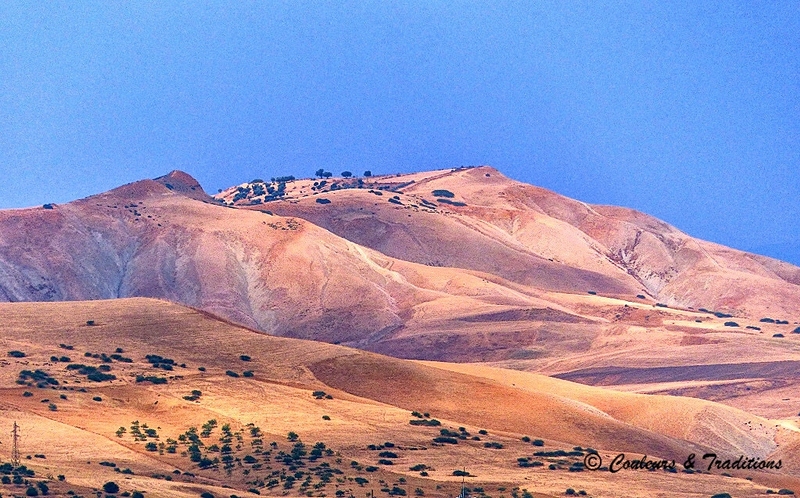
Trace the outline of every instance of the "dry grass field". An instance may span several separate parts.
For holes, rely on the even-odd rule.
[[[375,177],[252,181],[209,196],[192,177],[179,171],[62,205],[0,211],[0,486],[2,495],[101,496],[374,496],[455,497],[466,487],[473,498],[594,497],[710,497],[721,492],[745,498],[800,489],[800,267],[695,239],[651,216],[624,208],[591,205],[506,178],[490,166]],[[743,457],[782,463],[779,469],[708,468],[701,455],[712,452],[722,461]],[[622,452],[627,460],[676,461],[675,471],[630,469],[611,472],[608,465]],[[11,468],[13,423],[18,424],[22,468]],[[584,467],[596,454],[604,463],[598,471]],[[697,461],[693,471],[682,465],[692,453]]]
[[[568,488],[595,496],[707,496],[724,491],[736,496],[761,496],[769,489],[797,486],[797,428],[712,402],[689,398],[632,394],[581,385],[536,374],[467,364],[413,362],[318,342],[268,336],[193,309],[153,299],[122,299],[105,301],[1,304],[3,351],[21,351],[25,357],[6,356],[0,367],[0,419],[3,462],[10,458],[12,423],[19,423],[22,464],[36,473],[29,482],[46,482],[51,496],[73,492],[87,497],[111,480],[124,492],[144,491],[146,496],[255,496],[254,489],[262,496],[366,496],[368,492],[389,496],[456,496],[463,480],[452,472],[465,469],[471,475],[463,478],[473,496],[563,496]],[[677,460],[712,449],[722,454],[781,455],[786,466],[780,471],[721,472],[576,471],[591,446],[606,460],[619,453]],[[24,494],[27,486],[2,485],[3,495]],[[89,380],[92,372],[115,376]],[[437,436],[453,442],[435,443]]]

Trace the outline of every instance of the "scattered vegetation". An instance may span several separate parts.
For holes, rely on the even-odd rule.
[[[135,379],[137,383],[148,382],[155,384],[166,384],[168,380],[164,377],[153,376],[137,375]]]

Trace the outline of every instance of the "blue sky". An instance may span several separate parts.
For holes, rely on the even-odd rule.
[[[589,202],[627,206],[655,215],[692,235],[739,248],[771,253],[800,263],[800,21],[800,2],[775,2],[419,2],[1,2],[0,13],[0,208],[64,202],[179,168],[191,173],[211,192],[252,178],[284,175],[309,176],[318,170],[388,173],[490,163],[508,176]]]

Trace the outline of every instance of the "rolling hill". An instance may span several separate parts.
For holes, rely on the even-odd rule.
[[[342,492],[359,494],[378,487],[422,490],[425,496],[445,496],[456,492],[461,480],[452,471],[467,466],[470,485],[492,496],[517,486],[547,496],[561,496],[566,488],[586,489],[594,496],[634,496],[657,493],[685,496],[725,489],[742,496],[757,496],[772,488],[796,486],[798,429],[722,405],[697,399],[622,393],[527,373],[464,365],[411,362],[320,342],[274,337],[218,319],[207,313],[158,300],[139,298],[75,302],[1,304],[4,349],[25,354],[9,356],[0,363],[0,424],[20,424],[23,461],[35,474],[31,483],[48,475],[65,477],[48,481],[54,492],[74,491],[89,494],[111,480],[127,491],[146,490],[149,496],[197,496],[202,493],[249,496],[247,489],[270,495]],[[731,478],[716,472],[678,475],[667,472],[629,472],[622,488],[601,471],[574,470],[586,453],[573,447],[593,447],[606,459],[620,452],[680,460],[692,453],[781,455],[786,466],[780,472],[734,472]],[[435,443],[442,429],[454,435],[451,443]],[[114,378],[90,378],[91,367]],[[6,431],[0,441],[6,449],[12,444]],[[313,459],[312,447],[326,449]]]

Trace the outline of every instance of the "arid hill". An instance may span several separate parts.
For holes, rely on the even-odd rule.
[[[22,462],[36,474],[28,479],[31,485],[45,481],[55,496],[71,490],[87,496],[111,480],[123,491],[146,491],[148,496],[199,496],[202,491],[220,496],[291,495],[352,493],[356,496],[382,488],[439,497],[457,494],[461,478],[452,472],[467,467],[467,485],[491,496],[525,488],[538,497],[562,496],[567,488],[586,490],[590,496],[706,496],[722,490],[743,497],[763,495],[769,488],[796,487],[798,427],[760,417],[726,406],[696,399],[621,393],[527,373],[464,365],[411,362],[319,342],[273,337],[216,318],[207,313],[158,300],[137,298],[80,302],[0,304],[3,351],[13,352],[0,362],[0,426],[20,425]],[[702,473],[628,471],[621,480],[606,471],[580,470],[589,446],[607,462],[620,452],[684,461],[689,453],[749,454],[768,459],[778,454],[785,464],[781,471],[738,472],[726,478],[720,470]],[[5,452],[13,444],[5,428],[0,439]],[[9,483],[2,492],[26,489]]]
[[[401,358],[483,363],[548,374],[595,385],[611,385],[638,392],[685,394],[718,401],[768,417],[787,419],[800,414],[800,400],[790,393],[799,385],[796,365],[800,360],[800,269],[788,264],[697,240],[654,218],[628,209],[590,205],[508,179],[492,168],[480,167],[378,177],[253,181],[209,197],[191,176],[181,172],[129,184],[99,195],[61,205],[0,211],[0,301],[60,301],[152,296],[188,305],[269,334],[338,343]]]

